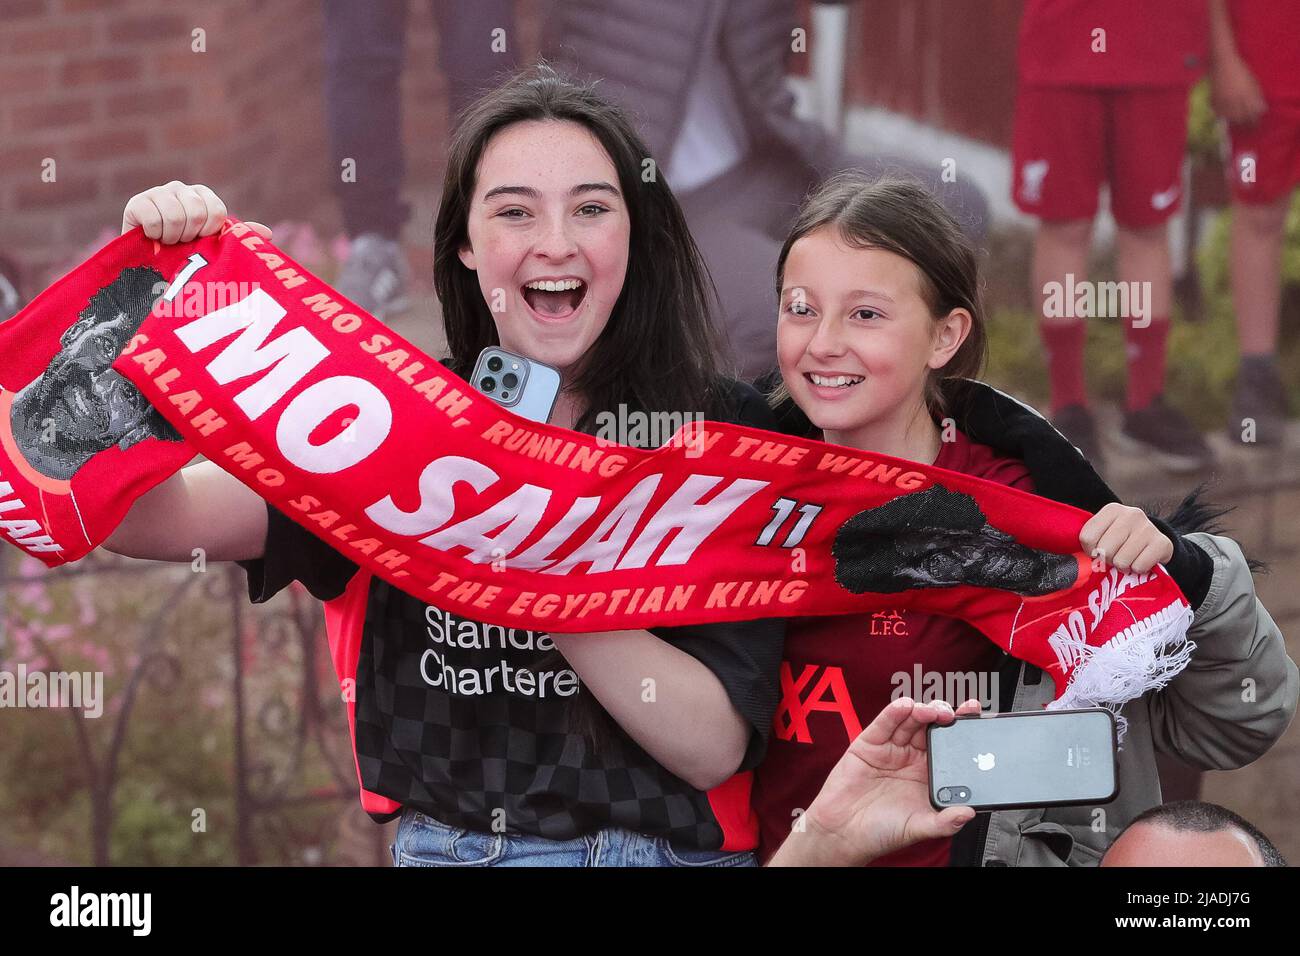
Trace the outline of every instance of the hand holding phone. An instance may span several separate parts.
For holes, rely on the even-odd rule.
[[[1117,741],[1114,715],[1103,708],[1002,714],[990,717],[960,717],[949,725],[928,727],[930,762],[929,784],[931,805],[937,809],[966,805],[979,811],[1017,808],[1107,803],[1118,794]]]
[[[935,811],[927,800],[927,727],[952,722],[955,716],[979,713],[979,700],[965,700],[955,711],[944,701],[921,703],[906,697],[892,700],[853,741],[827,777],[816,797],[797,820],[791,833],[767,865],[776,866],[860,866],[922,840],[952,836],[975,816],[970,807],[952,806]]]

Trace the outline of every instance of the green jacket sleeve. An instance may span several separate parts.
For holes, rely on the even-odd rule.
[[[1209,554],[1215,567],[1206,597],[1195,614],[1188,636],[1196,645],[1190,664],[1163,690],[1146,696],[1154,747],[1203,770],[1224,770],[1242,767],[1266,753],[1287,728],[1296,710],[1300,684],[1296,664],[1289,658],[1281,632],[1256,595],[1253,577],[1240,546],[1229,537],[1199,532],[1185,536]]]

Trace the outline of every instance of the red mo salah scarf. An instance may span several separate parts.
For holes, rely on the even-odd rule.
[[[1140,576],[1098,566],[1077,548],[1089,512],[942,468],[729,424],[690,423],[660,449],[640,450],[521,418],[503,409],[292,261],[237,220],[228,219],[218,235],[165,247],[134,231],[114,240],[0,327],[0,536],[52,567],[77,560],[105,540],[139,496],[201,453],[353,561],[418,599],[487,623],[555,632],[579,632],[904,608],[962,618],[1011,654],[1049,672],[1057,687],[1054,707],[1117,706],[1170,680],[1190,659],[1188,602],[1162,566]]]

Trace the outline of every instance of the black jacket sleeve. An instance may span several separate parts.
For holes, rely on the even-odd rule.
[[[1181,534],[1165,520],[1148,511],[1148,519],[1173,542],[1174,552],[1173,557],[1163,565],[1183,593],[1193,611],[1198,610],[1208,594],[1211,585],[1214,568],[1213,559],[1206,551]]]
[[[236,562],[247,572],[250,602],[258,604],[267,601],[294,580],[302,582],[313,596],[324,602],[340,596],[359,567],[279,510],[267,503],[268,518],[267,537],[262,558]]]

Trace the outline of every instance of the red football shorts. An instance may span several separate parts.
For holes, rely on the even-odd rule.
[[[1287,195],[1300,183],[1300,103],[1281,105],[1273,103],[1255,126],[1229,125],[1230,154],[1226,173],[1234,201],[1247,204],[1269,204]]]
[[[1182,167],[1187,131],[1187,90],[1179,88],[1093,89],[1089,88],[1020,87],[1015,108],[1012,155],[1014,167],[1013,198],[1020,210],[1047,221],[1091,220],[1096,212],[1101,184],[1110,184],[1111,210],[1120,226],[1142,228],[1162,224],[1178,209],[1182,196]]]

